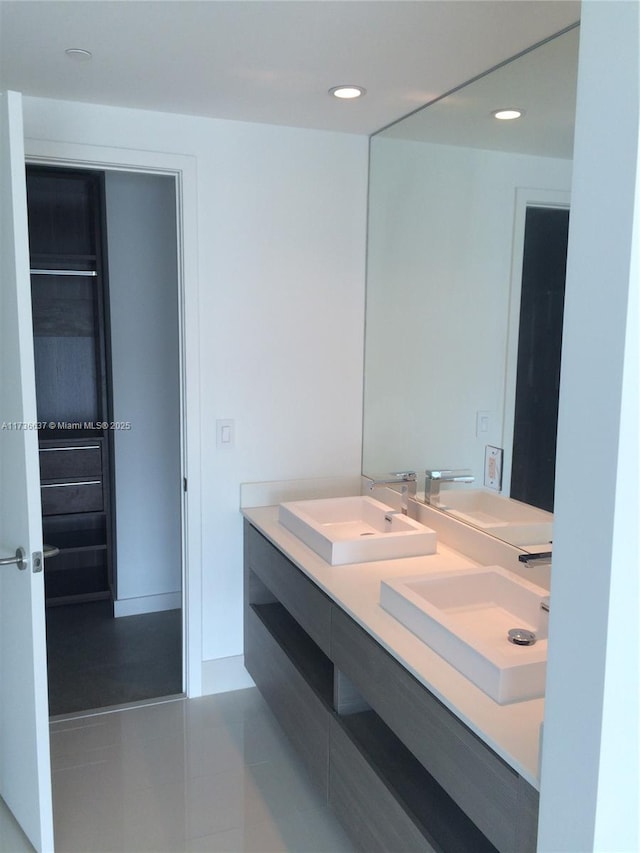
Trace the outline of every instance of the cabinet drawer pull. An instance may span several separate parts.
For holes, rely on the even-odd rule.
[[[47,484],[40,485],[42,489],[52,488],[69,487],[79,486],[96,485],[100,485],[102,481],[98,480],[94,480],[90,481],[66,482]]]
[[[96,277],[98,273],[94,270],[66,270],[44,269],[30,269],[30,275],[41,275],[64,276],[71,276]]]
[[[62,447],[40,448],[39,452],[43,453],[48,452],[72,451],[76,451],[100,449],[100,445],[83,445],[81,446],[66,446]]]

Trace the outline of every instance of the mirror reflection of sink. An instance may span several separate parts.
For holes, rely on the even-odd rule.
[[[516,576],[499,566],[493,566],[450,572],[385,580],[381,584],[380,605],[498,703],[503,704],[544,696],[546,672],[548,614],[540,606],[549,600],[548,591]],[[514,628],[532,632],[538,637],[534,645],[520,646],[508,641],[508,631]]]
[[[553,514],[513,499],[481,489],[443,488],[440,494],[441,506],[436,508],[442,509],[460,520],[482,529],[489,533],[494,533],[514,545],[548,542],[552,539]]]
[[[386,504],[366,496],[354,496],[282,503],[279,508],[279,522],[331,565],[340,565],[436,553],[436,534],[433,530],[394,510]]]

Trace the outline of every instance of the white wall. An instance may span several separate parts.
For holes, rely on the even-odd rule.
[[[179,307],[175,180],[168,176],[108,171],[105,176],[106,218],[108,249],[111,361],[113,385],[113,421],[130,425],[130,429],[113,430],[116,510],[117,584],[116,616],[181,606],[181,493]]]
[[[517,187],[568,191],[571,183],[571,161],[376,137],[372,142],[365,385],[364,470],[396,470],[404,468],[453,467],[471,468],[482,485],[485,444],[504,446],[503,427],[507,341]],[[491,412],[489,432],[476,437],[476,412]]]
[[[196,159],[198,183],[197,231],[200,296],[200,337],[202,464],[203,659],[224,658],[242,653],[242,542],[239,510],[239,482],[327,475],[352,475],[360,472],[362,413],[363,326],[367,161],[367,141],[365,137],[24,98],[27,156],[33,139],[192,155]],[[235,418],[235,447],[224,450],[215,449],[215,420]]]
[[[539,849],[545,853],[569,852],[636,853],[640,848],[640,699],[639,480],[639,413],[638,288],[640,280],[640,8],[639,4],[583,0],[571,221],[570,226],[559,417],[549,653],[542,766]]]

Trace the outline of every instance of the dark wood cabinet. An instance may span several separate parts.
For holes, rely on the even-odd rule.
[[[45,561],[45,586],[47,605],[111,597],[114,577],[112,491],[112,438],[108,428],[111,413],[108,360],[106,237],[104,223],[104,178],[99,172],[36,166],[27,166],[27,184],[35,370],[39,439],[42,511],[44,542],[61,550],[59,554]]]
[[[538,793],[465,725],[357,623],[249,523],[245,521],[245,665],[307,767],[312,778],[357,845],[363,851],[416,851],[530,853],[535,850]]]

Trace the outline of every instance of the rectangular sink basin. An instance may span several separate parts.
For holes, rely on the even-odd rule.
[[[340,565],[436,553],[436,532],[377,500],[366,496],[354,496],[282,503],[279,508],[279,522],[331,565]]]
[[[440,497],[442,506],[438,507],[458,519],[496,535],[514,545],[522,545],[538,543],[549,543],[553,536],[553,514],[510,498],[479,489],[442,489]]]
[[[540,606],[549,601],[549,593],[544,589],[518,577],[497,565],[429,575],[390,579],[381,582],[380,605],[460,672],[498,703],[502,704],[542,697],[545,690],[548,625],[548,613]],[[533,632],[537,639],[533,646],[516,645],[509,641],[508,632],[515,628]]]

